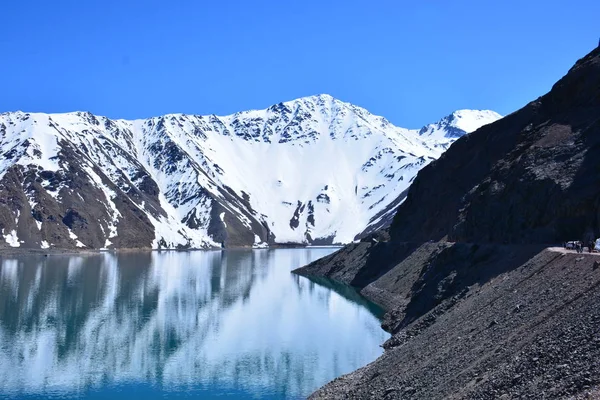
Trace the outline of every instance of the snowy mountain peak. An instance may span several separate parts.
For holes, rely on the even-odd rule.
[[[390,124],[385,118],[371,114],[365,109],[334,98],[326,94],[321,94],[279,103],[262,110],[254,110],[238,112],[232,115],[217,117],[211,116],[211,123],[221,123],[234,129],[223,130],[222,134],[229,134],[233,131],[235,135],[254,142],[281,143],[293,142],[300,145],[305,144],[326,138],[345,140],[358,140],[375,133],[384,134],[398,129]]]
[[[248,246],[290,242],[316,244],[346,243],[390,223],[396,209],[419,170],[438,157],[461,134],[500,117],[493,112],[460,110],[421,131],[400,128],[362,108],[323,94],[275,104],[267,109],[245,111],[226,116],[173,114],[141,120],[113,120],[86,112],[52,114],[15,112],[0,114],[0,196],[11,201],[0,204],[0,246],[114,248],[118,247],[197,248],[216,246]]]
[[[472,132],[503,117],[499,114],[490,110],[476,110],[464,109],[458,110],[440,120],[436,123],[430,124],[425,126],[419,131],[419,135],[429,138],[438,140],[444,138],[458,138],[466,134]]]

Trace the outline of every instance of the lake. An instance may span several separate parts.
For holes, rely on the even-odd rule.
[[[322,280],[317,282],[289,273],[294,269],[333,252],[333,248],[108,253],[85,255],[36,255],[2,256],[0,266],[0,398],[40,399],[45,398],[126,399],[147,398],[303,398],[330,380],[367,364],[382,354],[381,344],[390,336],[380,328],[381,310],[348,287]]]

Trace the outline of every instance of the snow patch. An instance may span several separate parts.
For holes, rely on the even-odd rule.
[[[2,234],[7,244],[8,244],[12,247],[20,247],[21,243],[18,238],[16,230],[11,230],[8,234],[4,234],[4,229],[2,229]]]
[[[254,243],[252,247],[255,248],[267,248],[269,247],[268,243],[264,242],[262,242],[259,236],[255,234],[255,238]]]
[[[77,235],[73,233],[71,229],[68,229],[68,231],[70,239],[74,240],[76,244],[76,248],[77,247],[81,248],[88,247],[79,240]],[[107,244],[105,242],[105,247],[107,247],[112,243]]]

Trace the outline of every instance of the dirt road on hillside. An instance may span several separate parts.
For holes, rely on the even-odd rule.
[[[562,247],[549,247],[548,250],[564,254],[577,254],[595,256],[600,256],[600,252],[594,252],[590,253],[586,250],[585,249],[582,253],[578,253],[574,250],[568,249],[566,249]]]

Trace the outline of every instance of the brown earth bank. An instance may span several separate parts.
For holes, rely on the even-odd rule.
[[[364,296],[384,307],[387,312],[382,327],[394,335],[384,344],[385,353],[376,361],[352,373],[336,379],[313,394],[311,398],[443,399],[596,398],[593,391],[600,383],[600,259],[597,255],[570,253],[548,249],[540,245],[509,245],[450,243],[406,243],[380,242],[354,244],[296,271],[300,275],[326,277],[356,286]]]

